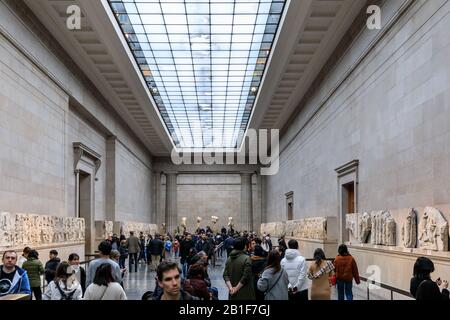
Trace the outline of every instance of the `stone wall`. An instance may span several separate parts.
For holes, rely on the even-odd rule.
[[[178,214],[178,222],[181,223],[182,217],[186,217],[187,231],[192,232],[197,228],[196,220],[198,216],[202,218],[200,225],[203,229],[207,226],[213,227],[211,216],[215,216],[219,217],[217,224],[218,229],[228,224],[228,217],[232,215],[236,230],[240,230],[241,194],[240,178],[239,174],[221,175],[196,174],[192,175],[183,174],[178,176],[177,204]]]
[[[25,212],[56,218],[73,219],[79,214],[76,210],[76,176],[74,172],[74,142],[80,142],[100,155],[102,163],[92,184],[94,188],[92,221],[117,220],[141,221],[149,224],[152,204],[151,189],[151,156],[142,143],[111,107],[103,104],[104,99],[93,93],[79,77],[67,60],[60,60],[37,35],[46,30],[33,30],[4,2],[0,2],[0,145],[0,175],[2,179],[0,186],[0,211]],[[114,166],[107,166],[107,142],[112,136],[117,142],[112,153]],[[94,229],[86,223],[87,231],[86,240],[95,238]],[[82,245],[76,248],[83,260],[84,250]],[[35,242],[19,244],[37,246]],[[58,244],[48,244],[59,250]]]
[[[396,244],[401,243],[401,228],[412,208],[417,209],[420,218],[426,205],[439,208],[448,222],[450,217],[450,199],[448,195],[450,188],[450,94],[450,65],[447,60],[450,55],[450,2],[442,0],[430,1],[416,1],[394,24],[360,63],[354,64],[378,34],[375,30],[364,30],[335,67],[299,114],[291,123],[280,143],[280,170],[278,175],[266,177],[268,221],[284,220],[286,216],[286,193],[294,191],[294,219],[318,216],[339,216],[338,180],[335,169],[355,159],[359,160],[356,210],[361,213],[383,210],[390,212],[397,224]],[[450,266],[449,252],[404,248],[400,250],[395,246],[351,243],[350,251],[358,263],[361,274],[367,277],[373,273],[374,267],[379,268],[382,282],[408,291],[414,262],[419,255],[431,257],[436,266],[435,276],[444,278],[449,274]],[[384,17],[394,16],[388,7],[398,2],[388,2],[382,9]],[[344,78],[346,71],[356,65],[350,76]]]
[[[445,1],[418,1],[393,27],[330,97],[325,99],[326,95],[366,47],[358,47],[376,35],[375,31],[364,30],[360,37],[335,69],[327,78],[316,95],[312,97],[281,139],[280,171],[277,175],[267,177],[267,210],[270,221],[285,219],[286,213],[285,193],[294,191],[294,218],[337,215],[337,178],[335,169],[354,159],[359,159],[358,211],[373,211],[381,208],[396,209],[449,204],[450,170],[450,121],[450,85],[448,57],[450,53],[450,18],[447,14],[449,3],[440,8]],[[311,113],[320,108],[317,114],[307,122]]]
[[[116,210],[115,217],[116,221],[139,221],[145,223],[150,223],[152,206],[152,185],[151,164],[150,160],[145,157],[141,158],[137,155],[128,151],[124,145],[119,143],[117,148],[116,169]]]

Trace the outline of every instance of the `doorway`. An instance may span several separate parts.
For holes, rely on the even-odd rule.
[[[79,176],[79,188],[78,192],[79,198],[79,204],[77,216],[80,218],[84,218],[85,222],[85,253],[93,253],[91,246],[91,237],[94,236],[90,233],[92,221],[92,186],[91,175],[85,172],[80,171]]]
[[[357,213],[358,209],[358,182],[359,160],[354,160],[336,169],[338,186],[338,202],[339,210],[338,214],[339,242],[344,243],[349,241],[349,230],[346,229],[346,214]]]
[[[285,194],[286,198],[287,217],[287,220],[294,220],[293,207],[294,204],[293,199],[293,191],[290,192]]]

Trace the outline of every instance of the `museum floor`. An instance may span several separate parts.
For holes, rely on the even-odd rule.
[[[143,294],[147,291],[153,291],[155,286],[155,281],[156,273],[150,270],[148,266],[142,263],[140,263],[138,267],[138,272],[125,275],[124,284],[125,291],[129,300],[140,300]],[[225,258],[219,258],[216,267],[209,266],[209,274],[212,282],[212,286],[218,288],[220,300],[228,300],[228,291],[222,277],[225,262]],[[359,287],[353,287],[354,300],[366,300],[366,284],[362,283]],[[371,299],[378,300],[385,298],[385,296],[382,297],[375,294],[371,293]],[[332,292],[332,300],[337,300],[337,295],[333,287]]]

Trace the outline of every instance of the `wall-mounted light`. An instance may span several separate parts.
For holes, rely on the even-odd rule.
[[[256,93],[257,92],[257,88],[256,87],[252,87],[251,90],[252,93]]]

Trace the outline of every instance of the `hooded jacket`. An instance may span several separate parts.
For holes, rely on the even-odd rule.
[[[28,279],[29,277],[30,287],[33,287],[31,288],[40,287],[41,285],[41,278],[40,276],[44,274],[44,268],[41,261],[35,258],[30,257],[23,265],[23,269],[27,271]]]
[[[47,281],[47,285],[48,284],[54,279],[56,274],[56,270],[60,262],[60,258],[56,257],[46,262],[45,267],[45,280]]]
[[[233,250],[227,260],[223,275],[225,282],[230,281],[233,287],[237,286],[240,281],[243,286],[234,296],[230,296],[230,300],[256,300],[255,293],[253,284],[252,269],[252,263],[251,258],[242,251],[238,250]]]
[[[307,274],[307,270],[306,261],[304,257],[300,255],[300,252],[296,249],[287,249],[285,252],[285,257],[281,260],[281,265],[287,273],[289,278],[289,282],[292,288],[296,287],[298,292],[303,291],[308,289]]]
[[[73,283],[67,287],[61,280],[56,280],[56,279],[47,286],[42,298],[45,300],[81,300],[82,296],[82,290],[81,285],[77,281],[73,281]],[[63,295],[57,287],[55,281],[59,281],[58,283],[61,290],[64,294],[66,299],[63,299]],[[67,299],[68,296],[71,299]]]
[[[12,283],[8,291],[4,292],[0,289],[0,296],[4,296],[12,294],[31,294],[31,291],[28,277],[27,272],[23,269],[16,266],[16,272],[13,279]],[[3,269],[3,265],[0,265],[0,270]],[[0,282],[0,287],[2,287],[2,285]]]

